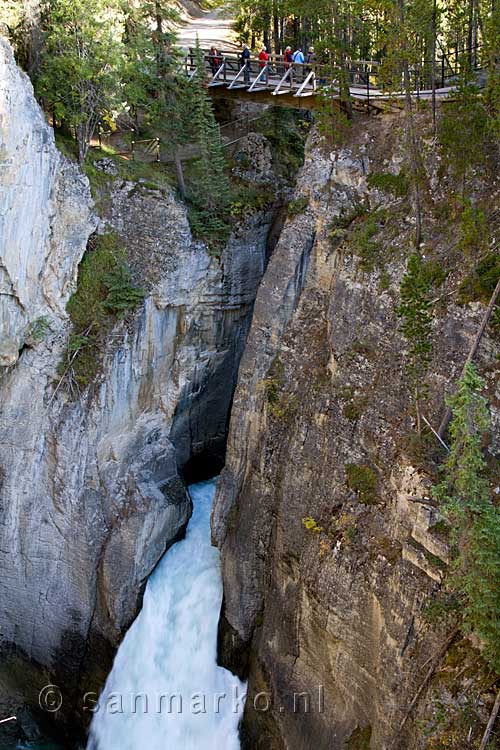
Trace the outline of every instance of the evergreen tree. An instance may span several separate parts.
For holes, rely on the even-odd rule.
[[[121,69],[123,50],[121,39],[122,19],[118,5],[112,0],[52,0],[45,21],[45,46],[37,89],[56,119],[75,130],[78,147],[79,162],[84,161],[89,145],[100,120],[118,104],[121,85]]]
[[[464,597],[464,623],[467,630],[473,630],[484,643],[484,655],[496,672],[500,674],[500,509],[491,502],[487,474],[487,465],[481,446],[483,433],[489,428],[489,415],[485,399],[480,395],[484,385],[473,364],[468,362],[455,394],[447,400],[453,415],[450,426],[451,450],[444,467],[444,479],[434,488],[434,495],[443,505],[443,510],[452,525],[455,557],[451,583]]]
[[[420,432],[420,400],[425,391],[424,380],[430,359],[431,349],[432,320],[430,294],[430,281],[420,254],[412,254],[409,259],[406,273],[403,277],[400,288],[400,295],[401,301],[396,313],[401,319],[401,329],[409,345],[407,371],[416,402],[418,432]]]
[[[198,215],[196,222],[199,231],[203,226],[203,232],[207,234],[221,232],[224,236],[228,229],[227,214],[230,198],[230,189],[226,163],[223,155],[219,130],[206,86],[203,56],[197,39],[195,56],[197,70],[190,87],[191,101],[191,131],[193,140],[197,147],[198,154],[194,164],[192,184],[189,197]]]

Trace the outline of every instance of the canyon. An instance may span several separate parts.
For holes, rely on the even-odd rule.
[[[88,178],[59,151],[27,77],[17,68],[10,48],[0,37],[0,273],[2,301],[0,351],[0,558],[0,701],[3,712],[16,713],[23,740],[55,735],[72,745],[83,741],[90,716],[85,711],[81,693],[102,689],[118,647],[140,609],[146,583],[166,551],[183,537],[193,509],[185,484],[221,474],[212,511],[212,540],[221,553],[223,596],[218,638],[219,663],[248,682],[249,697],[239,732],[243,749],[422,750],[447,729],[435,718],[444,704],[465,741],[469,727],[460,725],[465,693],[480,696],[474,705],[478,726],[486,723],[494,697],[479,655],[481,644],[456,632],[453,615],[429,621],[428,604],[438,598],[450,559],[450,547],[431,490],[442,448],[432,435],[417,440],[416,417],[406,371],[409,354],[398,316],[399,292],[416,228],[404,192],[391,192],[373,181],[374,174],[402,178],[406,125],[401,111],[368,118],[341,145],[325,141],[313,125],[307,137],[304,163],[285,190],[288,214],[279,202],[238,219],[219,258],[192,235],[186,207],[171,188],[121,174],[111,159],[99,163],[101,189],[92,196]],[[424,160],[431,196],[423,211],[429,228],[422,252],[433,268],[436,309],[432,324],[432,353],[426,378],[425,417],[437,427],[484,315],[485,299],[460,300],[459,291],[467,277],[455,228],[437,210],[458,187],[436,156],[428,111],[419,120],[425,146]],[[97,375],[75,400],[65,387],[63,359],[72,330],[66,306],[77,285],[79,264],[98,238],[111,234],[119,239],[135,282],[144,290],[144,302],[111,330]],[[497,327],[487,327],[474,361],[485,380],[492,427],[487,449],[495,481],[499,482],[500,396]],[[250,154],[259,153],[253,169],[239,172],[253,187],[277,180],[267,139],[254,134]],[[413,706],[429,662],[451,639],[458,653]],[[498,207],[500,187],[493,167],[474,176],[475,195]],[[39,711],[39,690],[50,682],[60,686],[64,700],[59,712]],[[369,236],[360,235],[363,216],[377,216]],[[270,699],[263,712],[252,699],[260,693]]]

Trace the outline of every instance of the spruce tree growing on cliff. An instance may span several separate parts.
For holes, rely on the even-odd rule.
[[[223,155],[219,131],[210,98],[207,91],[204,73],[204,59],[197,40],[195,55],[197,70],[191,85],[191,129],[198,153],[195,161],[189,198],[196,212],[195,227],[199,234],[209,235],[219,233],[225,238],[229,227],[227,219],[230,197],[230,189],[226,163]]]
[[[450,584],[464,596],[464,625],[467,630],[473,630],[484,644],[484,655],[496,673],[500,673],[500,509],[491,501],[487,473],[487,465],[481,446],[483,433],[489,429],[489,415],[485,399],[480,395],[484,385],[473,364],[467,363],[455,394],[447,400],[453,414],[450,426],[451,450],[444,467],[444,479],[434,488],[434,495],[443,505],[443,510],[452,525],[455,559]]]
[[[430,282],[421,256],[414,252],[409,258],[406,272],[401,282],[400,293],[401,302],[396,311],[401,320],[401,329],[409,345],[408,358],[406,370],[410,380],[412,393],[414,394],[417,417],[417,428],[420,433],[420,401],[425,390],[424,381],[430,358],[431,346],[432,321],[430,295]]]

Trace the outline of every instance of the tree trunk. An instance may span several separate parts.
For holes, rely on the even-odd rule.
[[[186,188],[183,169],[182,161],[179,152],[178,148],[176,148],[174,153],[174,157],[178,187],[181,198],[184,200],[186,199]]]
[[[276,54],[280,54],[282,52],[280,44],[280,27],[279,20],[280,20],[278,15],[273,15],[273,24],[274,46],[274,50]]]
[[[407,133],[413,180],[414,204],[416,224],[415,239],[415,245],[418,250],[420,246],[422,238],[421,200],[420,179],[421,167],[419,146],[414,122],[413,111],[411,83],[407,51],[407,42],[403,36],[402,47],[402,62],[405,97],[405,109],[407,124]],[[399,0],[400,17],[401,27],[404,34],[405,24],[405,0]]]
[[[270,26],[270,18],[267,14],[263,18],[263,43],[269,52],[270,50],[270,36],[269,32]]]
[[[432,110],[433,132],[436,136],[436,78],[437,74],[436,57],[437,21],[437,0],[433,0],[432,25],[431,33],[432,37],[431,47],[432,61],[431,78],[432,76]]]
[[[84,124],[79,124],[76,129],[76,135],[78,151],[78,161],[81,166],[85,160],[88,147],[86,136],[86,130]]]

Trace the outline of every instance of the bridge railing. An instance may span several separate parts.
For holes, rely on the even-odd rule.
[[[224,85],[231,89],[247,88],[249,92],[270,89],[274,95],[289,93],[299,96],[309,95],[320,89],[338,91],[342,84],[349,87],[358,98],[367,99],[381,93],[385,95],[401,95],[405,87],[402,67],[398,71],[386,69],[384,62],[369,60],[348,60],[344,69],[316,61],[302,64],[286,61],[282,54],[270,54],[268,60],[262,60],[252,55],[246,62],[236,52],[222,50],[215,53],[202,49],[205,72],[211,78],[209,86]],[[476,47],[472,51],[466,50],[443,51],[440,47],[435,61],[425,61],[409,66],[410,88],[417,97],[422,92],[431,90],[433,86],[442,89],[452,84],[463,68],[464,60],[474,60],[475,70],[481,70],[481,48]],[[183,64],[189,77],[195,74],[196,67],[196,57],[194,49],[190,49]]]

